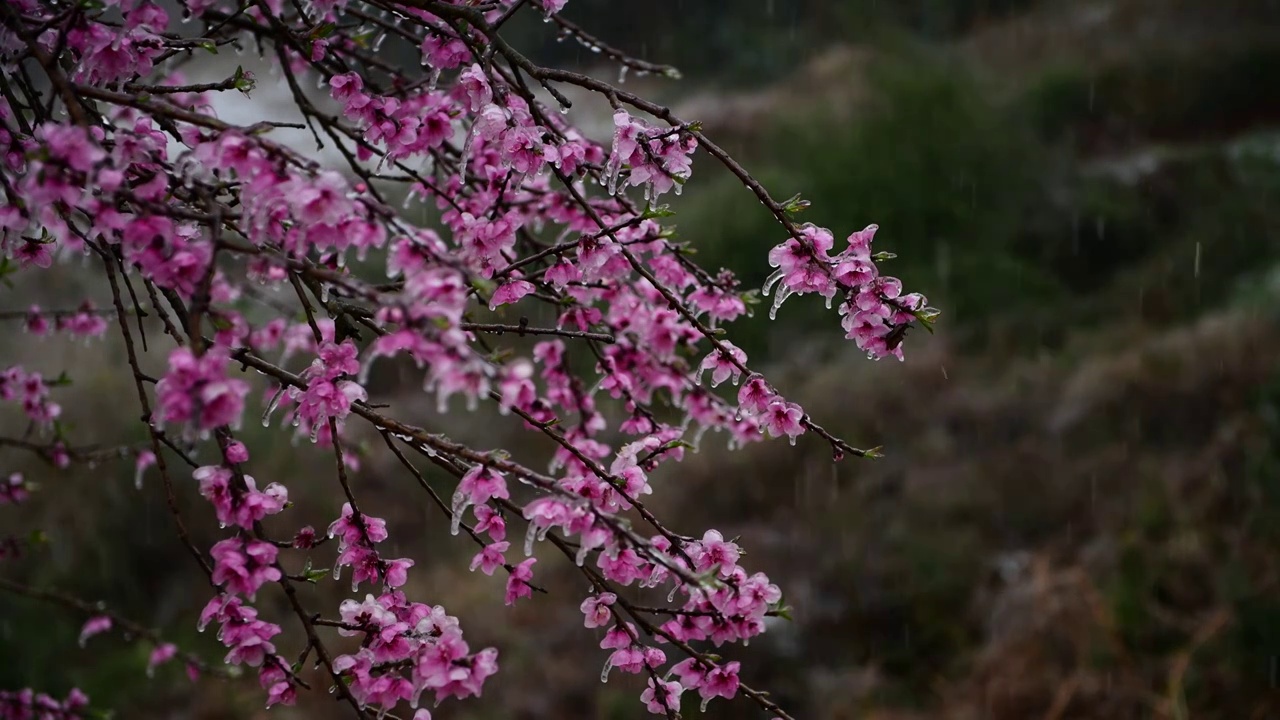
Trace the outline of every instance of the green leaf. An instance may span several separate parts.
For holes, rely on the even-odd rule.
[[[242,66],[238,66],[233,77],[233,85],[235,89],[243,93],[248,97],[250,92],[254,89],[256,82],[252,74],[244,70]]]
[[[913,314],[920,323],[923,328],[931,334],[934,333],[934,325],[941,314],[940,310],[931,307],[927,307],[913,312]]]
[[[336,24],[329,22],[325,22],[313,29],[309,35],[310,39],[315,40],[329,37],[336,30]]]
[[[807,200],[802,199],[800,194],[797,194],[780,204],[782,211],[787,214],[798,214],[811,206],[811,202]]]
[[[647,208],[642,215],[642,219],[648,219],[672,217],[677,213],[671,210],[669,205],[662,205],[660,206]]]

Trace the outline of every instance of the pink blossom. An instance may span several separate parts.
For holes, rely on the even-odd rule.
[[[531,557],[515,566],[509,575],[506,589],[505,604],[509,606],[514,604],[518,599],[532,597],[532,589],[528,581],[532,579],[532,565],[536,563],[537,559]]]
[[[281,571],[274,564],[278,550],[271,544],[255,540],[247,540],[237,537],[224,540],[214,545],[211,551],[214,562],[213,582],[225,586],[228,591],[240,594],[252,599],[263,583],[281,580]]]
[[[726,699],[731,699],[737,694],[740,684],[738,676],[740,662],[734,661],[721,666],[716,667],[706,674],[705,678],[698,686],[699,692],[704,701],[715,697],[722,697]]]
[[[776,399],[769,404],[762,416],[762,425],[772,437],[788,436],[793,442],[798,435],[803,434],[805,430],[801,422],[804,416],[803,410],[799,405],[779,399]]]
[[[494,498],[509,499],[509,495],[504,477],[502,473],[486,465],[475,465],[468,470],[460,480],[453,500],[454,512],[457,513],[467,506],[483,504]]]
[[[148,675],[152,675],[157,667],[167,662],[177,655],[177,647],[169,643],[163,643],[156,646],[150,654],[148,661]]]
[[[506,535],[505,521],[497,511],[485,504],[477,504],[472,508],[477,521],[473,529],[477,533],[488,533],[491,539],[495,541],[502,541]]]
[[[487,544],[473,559],[470,565],[470,570],[474,572],[479,567],[485,575],[492,575],[495,569],[505,564],[504,554],[511,544],[504,541]]]
[[[708,370],[712,372],[711,384],[714,387],[722,383],[727,379],[732,378],[735,384],[741,376],[742,372],[739,366],[746,363],[747,358],[746,354],[731,343],[722,340],[721,344],[723,349],[714,350],[704,358],[698,369],[698,380],[700,383],[701,373]]]
[[[680,682],[649,678],[646,689],[641,695],[641,701],[645,703],[647,709],[650,713],[664,716],[680,712],[680,697],[684,690]]]
[[[502,285],[495,291],[490,301],[490,310],[494,310],[501,305],[512,304],[534,291],[535,287],[532,283],[522,280],[516,280]]]
[[[81,647],[85,646],[89,638],[93,636],[110,630],[112,626],[112,619],[108,616],[101,615],[93,617],[86,621],[82,628],[79,639]]]
[[[587,598],[581,605],[580,609],[586,618],[584,623],[587,628],[601,627],[610,622],[612,618],[612,613],[609,609],[618,597],[612,593],[602,593]]]

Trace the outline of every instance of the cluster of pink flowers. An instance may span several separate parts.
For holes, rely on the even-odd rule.
[[[361,511],[348,476],[362,467],[348,425],[366,421],[391,443],[429,457],[458,477],[448,515],[481,545],[470,566],[488,576],[505,569],[504,600],[509,606],[534,597],[534,545],[553,532],[593,587],[581,606],[586,628],[604,628],[605,669],[645,677],[640,701],[654,714],[675,716],[686,692],[708,701],[743,696],[738,664],[700,650],[755,638],[780,609],[781,593],[768,577],[740,566],[741,548],[713,529],[694,539],[667,529],[644,505],[666,464],[678,462],[710,431],[726,435],[731,447],[815,431],[840,454],[851,447],[835,439],[749,367],[747,353],[722,336],[723,325],[746,315],[748,299],[731,272],[700,269],[671,238],[652,202],[690,179],[695,149],[717,150],[695,125],[655,111],[666,125],[631,114],[653,106],[591,80],[538,68],[495,39],[496,27],[527,6],[518,0],[404,6],[371,24],[336,0],[293,4],[270,0],[241,8],[223,0],[184,0],[184,11],[205,30],[195,44],[153,0],[112,0],[60,16],[38,0],[15,0],[0,30],[0,66],[44,69],[51,91],[0,92],[1,260],[6,271],[45,272],[90,257],[108,276],[117,318],[150,419],[151,450],[132,450],[138,477],[173,453],[194,468],[195,485],[228,535],[209,548],[215,595],[199,618],[199,629],[216,622],[228,664],[255,667],[269,705],[294,703],[303,684],[276,647],[285,631],[248,604],[273,584],[285,586],[307,631],[305,656],[317,650],[318,632],[360,639],[359,647],[324,662],[340,698],[358,708],[388,713],[429,700],[476,697],[497,669],[497,649],[471,652],[456,617],[407,596],[413,559],[386,557],[388,523]],[[288,490],[248,475],[249,451],[236,437],[253,386],[242,370],[265,375],[263,425],[283,406],[284,424],[333,452],[344,507],[326,534],[337,543],[333,580],[349,567],[353,594],[369,582],[377,591],[342,602],[335,620],[296,607],[290,556],[307,555],[303,581],[322,580],[310,563],[325,542],[310,525],[287,527]],[[870,249],[875,225],[853,235],[838,255],[829,230],[785,223],[792,236],[769,253],[777,295],[770,317],[790,294],[817,294],[838,305],[846,336],[872,357],[901,356],[905,328],[934,318],[923,297],[880,273]],[[238,128],[217,117],[209,89],[248,92],[254,79],[242,70],[222,83],[185,86],[169,62],[230,43],[267,50],[314,130],[347,158],[352,178],[272,139],[273,122]],[[534,470],[499,450],[480,451],[402,423],[369,401],[367,375],[382,359],[413,361],[442,414],[459,394],[469,409],[490,401],[503,416],[555,445],[546,471]],[[612,143],[593,143],[561,118],[559,82],[603,93],[615,108]],[[41,376],[14,366],[0,375],[0,399],[20,402],[30,420],[47,429],[60,414]],[[88,302],[72,312],[18,311],[29,332],[98,337],[109,318]],[[435,203],[437,227],[416,227],[385,204],[383,179],[409,189],[406,205]],[[401,43],[421,54],[425,79],[378,60],[381,42]],[[164,376],[152,380],[136,356],[168,342]],[[627,589],[668,589],[668,608],[637,608]],[[508,522],[526,522],[523,561],[509,561]],[[17,474],[0,487],[0,503],[21,503],[29,485]],[[321,110],[301,90],[303,80],[327,88],[337,110]],[[23,717],[42,702],[69,717],[80,705],[27,696]],[[554,24],[565,0],[537,0],[534,10]],[[84,623],[81,643],[113,626],[105,614]],[[149,669],[173,660],[177,647],[156,641]],[[60,466],[73,457],[59,439],[45,454]],[[507,346],[489,340],[512,335],[558,336]],[[369,254],[386,256],[386,277],[370,277]],[[220,461],[196,461],[200,445],[217,442]],[[372,45],[357,40],[356,24],[376,31]],[[145,334],[143,314],[166,335]],[[743,383],[734,396],[715,388]]]
[[[290,388],[289,395],[296,404],[294,410],[295,424],[308,431],[314,442],[322,428],[327,429],[329,419],[333,419],[341,427],[351,409],[352,403],[367,400],[367,394],[360,384],[347,378],[359,374],[360,364],[357,358],[358,348],[349,340],[339,344],[323,342],[318,351],[318,356],[301,376],[308,381],[305,389]]]
[[[85,301],[74,313],[46,313],[37,305],[33,305],[29,308],[24,328],[33,335],[44,336],[54,332],[65,333],[86,339],[100,337],[105,333],[109,326],[107,320],[89,301]]]
[[[189,423],[193,429],[206,433],[220,426],[238,427],[249,386],[244,380],[228,377],[229,352],[224,348],[216,347],[208,349],[203,355],[197,356],[188,348],[180,347],[171,352],[168,363],[168,372],[156,385],[158,423],[162,425]]]
[[[232,525],[251,530],[255,523],[267,516],[277,514],[285,507],[288,497],[287,488],[277,483],[270,483],[260,492],[252,476],[242,474],[238,481],[231,468],[224,466],[203,466],[193,472],[193,477],[198,481],[200,493],[213,505],[219,522],[224,527]],[[244,462],[244,460],[229,460],[233,462]]]
[[[457,619],[447,614],[442,607],[408,601],[401,591],[390,591],[379,596],[367,595],[363,602],[347,600],[339,607],[343,625],[339,633],[348,636],[362,636],[364,640],[358,652],[334,658],[334,669],[350,679],[350,689],[362,706],[387,711],[406,700],[416,710],[424,692],[432,693],[436,704],[449,697],[464,698],[480,695],[485,680],[497,672],[497,650],[489,648],[473,654],[465,641]],[[428,720],[431,714],[423,708],[415,713],[414,720]]]
[[[623,169],[629,170],[625,185],[644,187],[646,201],[651,201],[673,189],[679,194],[684,183],[691,176],[692,156],[697,147],[696,139],[689,133],[650,127],[646,122],[631,116],[626,110],[620,109],[614,113],[614,129],[613,148],[608,160],[607,172],[609,193],[615,193]]]
[[[0,505],[8,504],[12,504],[16,505],[25,502],[29,497],[29,493],[28,484],[22,473],[16,472],[10,474],[6,480],[0,482]]]
[[[50,427],[61,414],[61,407],[50,399],[50,387],[39,372],[27,371],[19,366],[13,366],[0,373],[0,400],[19,403],[30,421],[41,427]]]
[[[901,338],[890,340],[894,331],[915,321],[928,322],[938,313],[927,306],[927,299],[918,293],[902,294],[902,284],[897,278],[880,275],[869,248],[879,226],[871,225],[849,236],[847,248],[833,257],[829,254],[833,247],[833,234],[825,228],[807,224],[799,228],[799,237],[790,238],[770,251],[769,262],[776,270],[767,280],[764,290],[766,296],[777,283],[777,292],[770,313],[771,320],[784,301],[794,294],[818,293],[826,298],[829,306],[839,292],[845,296],[838,309],[848,338],[852,340],[873,359],[891,355],[903,360]]]
[[[328,537],[339,539],[338,556],[334,566],[334,580],[338,579],[343,567],[352,567],[352,592],[356,591],[362,582],[380,582],[387,588],[400,588],[407,582],[407,570],[415,564],[408,558],[388,560],[381,557],[374,545],[388,539],[385,520],[357,512],[348,501],[343,507],[341,516],[328,527]]]
[[[233,595],[219,594],[209,602],[201,613],[197,627],[202,632],[211,621],[219,624],[218,639],[230,650],[223,661],[230,665],[246,665],[259,668],[259,682],[268,693],[268,707],[277,703],[291,705],[296,701],[295,680],[286,661],[277,654],[272,639],[283,631],[279,625],[259,619],[257,610]]]
[[[0,691],[0,720],[78,720],[84,716],[88,707],[88,697],[78,689],[72,689],[64,700],[58,700],[42,693],[36,693],[29,688],[18,691]]]

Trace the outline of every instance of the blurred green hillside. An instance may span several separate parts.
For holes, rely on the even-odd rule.
[[[877,222],[876,249],[898,253],[886,267],[945,311],[936,336],[915,330],[906,341],[907,363],[868,363],[841,340],[838,318],[812,298],[792,298],[769,323],[765,305],[729,330],[754,361],[773,366],[779,386],[834,432],[862,446],[886,446],[886,459],[835,463],[820,443],[772,443],[732,457],[707,438],[702,452],[655,480],[655,504],[684,532],[714,525],[741,539],[748,565],[771,573],[788,594],[794,617],[739,654],[751,684],[770,688],[797,718],[974,719],[1280,718],[1280,47],[1280,1],[1192,0],[805,2],[661,0],[650,4],[573,0],[566,14],[615,44],[687,70],[678,92],[708,108],[744,89],[786,90],[747,121],[724,115],[697,119],[781,200],[798,192],[813,205],[799,216],[845,234]],[[471,549],[448,531],[373,437],[358,481],[418,566],[415,591],[460,615],[473,643],[501,647],[502,668],[481,702],[440,707],[438,719],[645,718],[630,677],[596,682],[604,656],[582,624],[571,592],[540,596],[510,611],[494,601],[498,580],[464,572]],[[156,487],[135,492],[131,469],[103,468],[66,479],[66,494],[43,493],[48,549],[5,570],[115,605],[217,659],[217,644],[191,627],[209,592],[177,544]],[[39,648],[19,662],[0,662],[0,687],[81,685],[127,717],[250,718],[261,711],[256,688],[202,680],[193,692],[176,667],[147,682],[142,651],[111,638],[79,651],[78,623],[39,604],[0,595],[0,647]],[[764,257],[784,233],[734,178],[701,155],[672,221],[705,266],[732,268],[752,290],[769,274]],[[255,429],[249,439],[261,477],[280,476],[302,508],[333,515],[326,460],[277,432]],[[549,450],[499,417],[436,418],[414,394],[415,381],[388,377],[379,398],[456,436],[537,458]],[[30,349],[77,373],[67,418],[103,441],[128,440],[99,421],[128,392],[80,353]],[[550,61],[590,61],[536,21],[512,30]],[[337,706],[324,703],[270,713],[276,717],[345,717]],[[572,574],[540,563],[548,587],[576,587]],[[742,706],[720,704],[704,716],[735,719]],[[197,542],[213,542],[217,528],[196,522]]]

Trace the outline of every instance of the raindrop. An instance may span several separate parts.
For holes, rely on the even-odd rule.
[[[627,65],[622,65],[619,71],[618,82],[620,84],[625,84],[627,75],[629,69]]]

